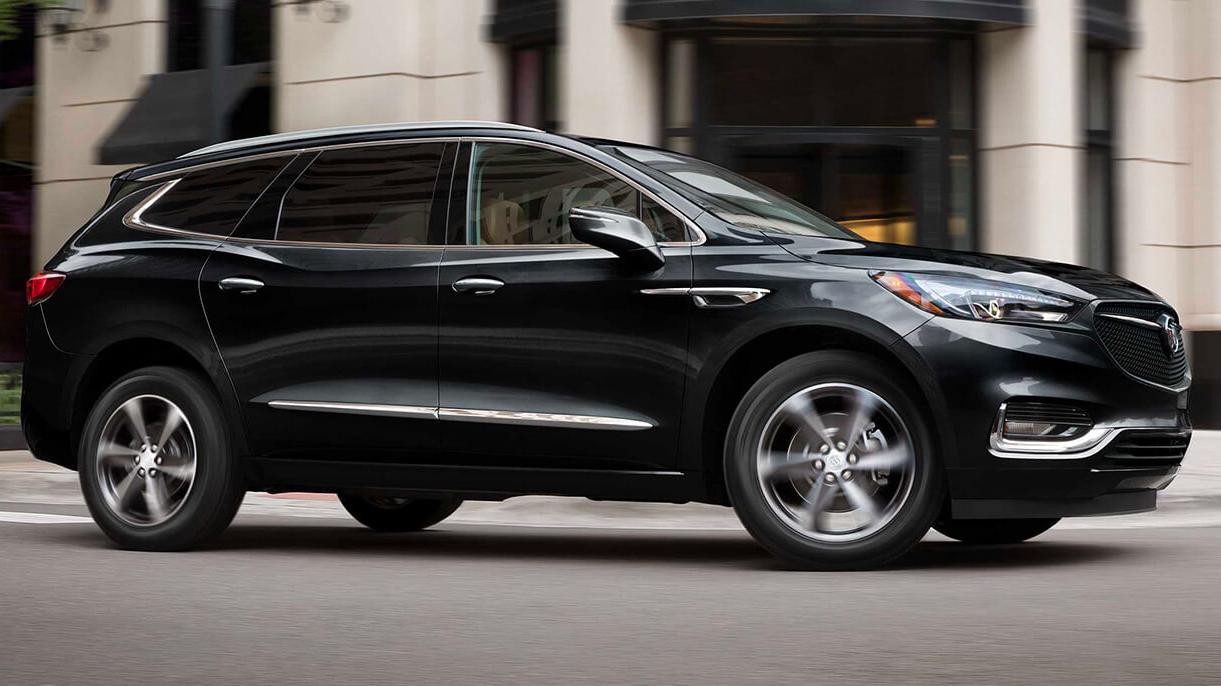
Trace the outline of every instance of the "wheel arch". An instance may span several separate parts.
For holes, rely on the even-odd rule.
[[[724,463],[724,444],[729,422],[743,395],[762,375],[782,362],[802,354],[824,350],[846,350],[871,356],[892,371],[896,378],[925,410],[936,449],[943,454],[954,446],[945,416],[945,402],[931,372],[907,342],[892,330],[856,314],[846,320],[783,324],[759,331],[752,337],[733,346],[720,355],[714,369],[706,372],[702,383],[696,382],[692,404],[698,413],[688,434],[698,448],[694,455],[688,455],[684,463],[703,474],[706,493],[710,502],[729,504],[725,484]]]
[[[235,451],[244,454],[244,435],[239,411],[226,370],[216,354],[188,342],[142,332],[110,340],[92,356],[81,373],[70,401],[71,415],[72,454],[77,455],[79,448],[79,438],[90,410],[105,390],[122,376],[138,369],[154,366],[170,366],[195,372],[208,381],[220,400],[222,412],[226,418],[227,431]]]

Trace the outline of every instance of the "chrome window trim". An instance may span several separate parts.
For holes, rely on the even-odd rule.
[[[653,193],[602,162],[585,155],[554,144],[517,138],[485,136],[426,136],[305,146],[202,163],[143,177],[139,181],[157,181],[170,178],[174,183],[190,173],[212,168],[273,157],[306,154],[338,149],[431,142],[492,142],[528,145],[552,150],[594,165],[651,199],[683,221],[688,231],[698,238],[693,241],[664,241],[657,244],[660,248],[689,247],[701,246],[707,242],[707,236],[693,220]],[[315,247],[421,249],[437,250],[446,249],[530,250],[541,249],[598,249],[588,244],[490,245],[412,245],[286,241],[277,239],[256,239],[217,235],[154,225],[142,222],[136,225],[127,222],[136,210],[144,211],[169,189],[165,188],[144,201],[125,216],[124,222],[133,228],[183,235],[200,236],[250,244],[277,244]]]
[[[400,417],[425,417],[433,419],[483,423],[495,423],[528,426],[561,426],[597,430],[642,430],[654,428],[653,423],[635,419],[594,415],[583,415],[545,412],[497,410],[465,408],[431,407],[389,404],[293,400],[277,400],[267,401],[267,405],[273,408],[289,410]]]

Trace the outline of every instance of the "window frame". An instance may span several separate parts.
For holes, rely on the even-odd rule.
[[[470,216],[470,205],[473,195],[476,156],[472,153],[476,144],[509,144],[540,148],[554,152],[580,163],[590,165],[625,184],[637,193],[637,216],[645,196],[676,217],[686,228],[687,239],[680,241],[657,241],[658,248],[702,246],[707,240],[706,235],[693,220],[653,192],[603,162],[562,147],[534,140],[502,137],[482,136],[464,137],[455,165],[454,180],[451,186],[450,221],[446,234],[446,249],[498,250],[550,250],[597,249],[597,247],[583,242],[556,244],[470,244],[467,226]]]

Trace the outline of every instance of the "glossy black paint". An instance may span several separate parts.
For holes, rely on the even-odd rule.
[[[280,196],[313,155],[292,141],[178,160],[122,173],[109,203],[45,268],[69,275],[59,292],[31,312],[22,417],[35,455],[67,466],[75,463],[73,439],[94,396],[122,370],[175,359],[210,379],[229,416],[233,443],[248,460],[250,489],[377,488],[406,493],[442,491],[487,498],[538,492],[621,499],[725,502],[720,471],[725,425],[737,399],[757,376],[787,356],[823,347],[870,352],[919,399],[940,448],[954,505],[966,513],[1084,512],[1090,507],[1135,508],[1146,497],[1101,499],[1114,491],[1150,493],[1175,473],[1172,465],[1121,475],[1101,457],[1084,460],[1015,460],[991,456],[986,440],[1000,402],[1016,397],[1056,398],[1087,406],[1096,419],[1135,426],[1185,427],[1187,393],[1160,389],[1127,376],[1113,365],[1092,331],[1092,304],[1065,325],[1019,325],[937,318],[893,296],[868,277],[876,268],[969,275],[1040,287],[1093,303],[1098,299],[1158,301],[1155,295],[1123,279],[1085,269],[1033,260],[767,233],[726,223],[665,184],[590,143],[540,132],[461,128],[312,138],[306,148],[377,141],[440,139],[452,142],[437,180],[428,246],[345,246],[272,242]],[[593,160],[659,197],[696,225],[707,240],[660,247],[664,265],[650,269],[593,246],[465,246],[465,163],[456,141],[464,136],[533,142]],[[228,238],[131,228],[123,218],[178,169],[251,155],[284,153],[286,166]],[[391,417],[275,409],[268,400],[295,400],[611,417],[643,424],[630,430],[414,417]],[[767,297],[741,306],[700,308],[682,289],[726,286],[767,289]],[[256,278],[264,286],[251,294],[220,289],[222,278]],[[472,276],[504,283],[482,295],[452,285]]]

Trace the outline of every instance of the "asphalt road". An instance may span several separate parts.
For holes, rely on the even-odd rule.
[[[879,572],[825,574],[784,572],[741,532],[680,532],[452,525],[421,534],[380,536],[340,520],[243,515],[215,547],[186,554],[145,554],[114,550],[89,523],[0,523],[0,682],[4,685],[156,682],[469,684],[476,683],[716,684],[839,683],[1133,683],[1217,684],[1221,679],[1221,527],[1054,531],[1033,543],[989,549],[926,539],[899,567]],[[25,511],[67,511],[24,505]]]

